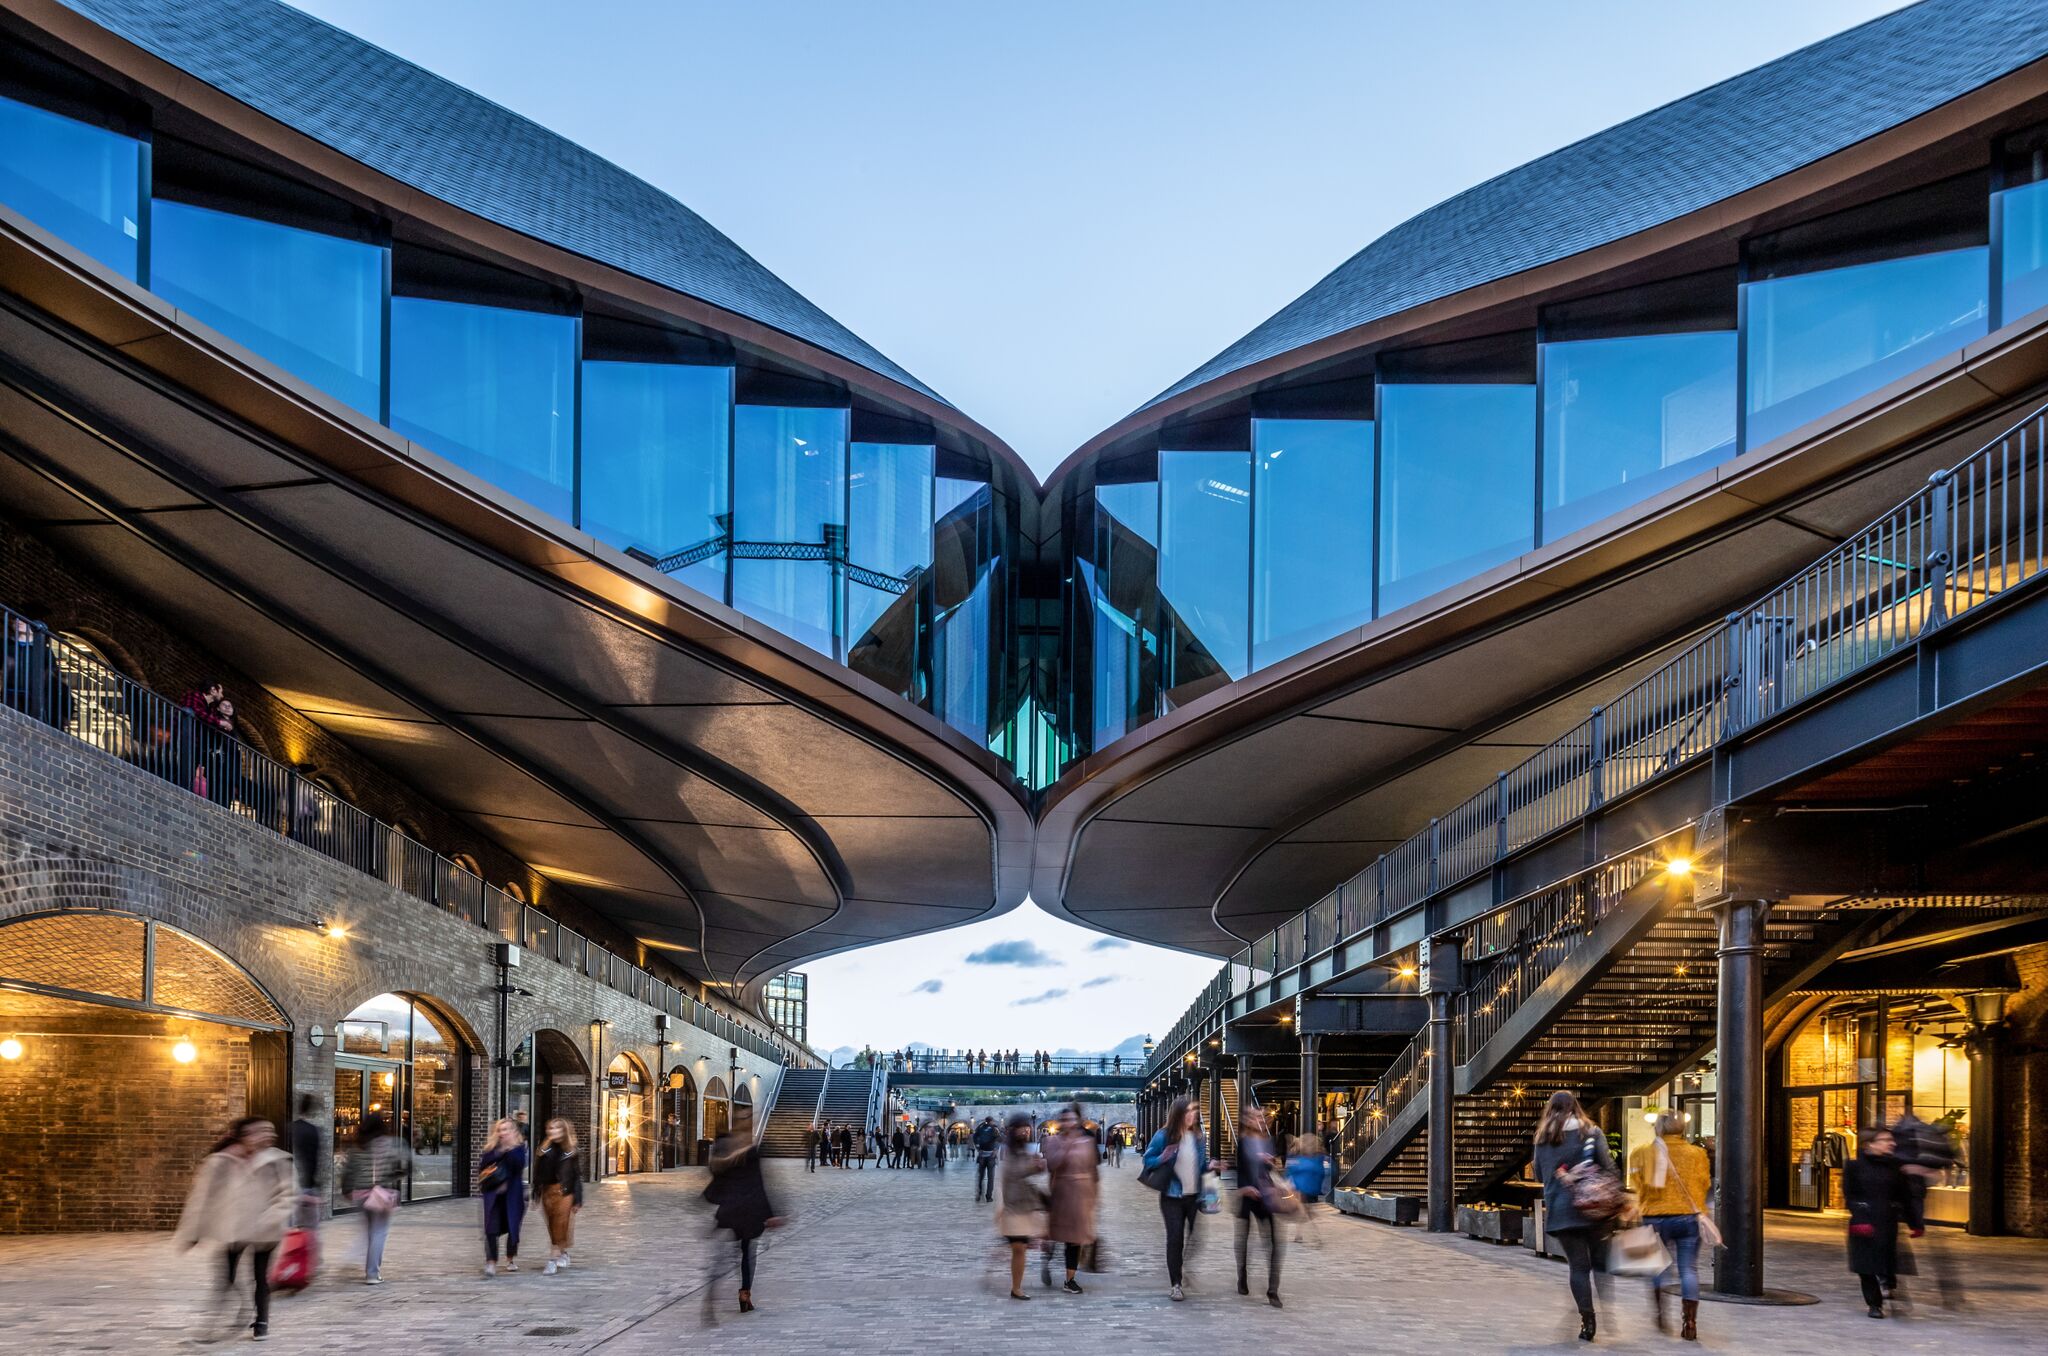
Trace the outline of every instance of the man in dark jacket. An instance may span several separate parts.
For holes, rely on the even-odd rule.
[[[320,1114],[321,1104],[313,1094],[300,1094],[296,1114],[288,1129],[289,1150],[293,1159],[298,1197],[297,1220],[299,1227],[311,1227],[317,1219],[321,1193],[326,1179],[326,1156],[323,1152],[320,1129],[315,1118]]]
[[[1849,1213],[1848,1240],[1848,1268],[1858,1275],[1870,1318],[1885,1318],[1883,1303],[1895,1286],[1900,1269],[1897,1234],[1902,1221],[1916,1239],[1924,1235],[1924,1215],[1896,1153],[1893,1131],[1879,1127],[1865,1132],[1857,1156],[1844,1167],[1842,1181],[1844,1203]]]
[[[808,1126],[804,1136],[805,1162],[807,1172],[815,1172],[819,1151],[820,1130],[814,1121]]]
[[[993,1202],[994,1196],[996,1159],[1001,1136],[992,1117],[985,1117],[973,1133],[976,1167],[976,1200]]]

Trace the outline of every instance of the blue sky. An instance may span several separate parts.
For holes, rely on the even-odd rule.
[[[1710,4],[1481,0],[1424,5],[1357,0],[957,3],[596,2],[569,6],[520,0],[301,0],[300,6],[575,139],[680,198],[811,299],[1008,441],[1043,475],[1076,447],[1244,333],[1391,225],[1496,173],[1890,9],[1868,0],[1718,0]],[[1079,989],[1098,974],[1089,934],[1032,911],[811,966],[817,1039],[839,1043],[1109,1045],[1147,1026],[1167,1028],[1216,963],[1138,947],[1113,953],[1115,982]],[[968,965],[967,954],[1005,940],[1031,940],[1059,963],[1040,967]],[[1019,1009],[1010,1004],[1059,988],[1069,992]]]

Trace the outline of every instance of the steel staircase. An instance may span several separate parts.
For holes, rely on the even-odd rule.
[[[811,1124],[817,1120],[826,1078],[826,1070],[788,1068],[783,1073],[760,1140],[760,1152],[767,1157],[803,1157],[805,1152],[805,1135]]]
[[[1530,1133],[1545,1097],[1561,1087],[1575,1092],[1594,1115],[1609,1098],[1645,1093],[1696,1062],[1715,1040],[1717,924],[1661,873],[1663,854],[1653,846],[1590,870],[1482,919],[1468,936],[1465,984],[1454,1011],[1454,1183],[1459,1201],[1473,1200],[1518,1173],[1530,1155]],[[1339,1139],[1340,1184],[1392,1194],[1427,1194],[1427,1026],[1378,1083]],[[1844,947],[1874,917],[1841,911],[1774,913],[1767,928],[1766,987],[1772,1002]]]

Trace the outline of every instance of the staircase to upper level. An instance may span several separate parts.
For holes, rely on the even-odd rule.
[[[824,1085],[818,1113],[821,1124],[828,1123],[834,1127],[850,1125],[858,1137],[872,1129],[869,1119],[876,1071],[854,1068],[840,1068],[831,1071]]]
[[[791,1069],[784,1071],[760,1141],[761,1154],[771,1157],[802,1157],[805,1153],[805,1136],[810,1126],[817,1120],[819,1105],[826,1081],[826,1071],[822,1069]]]

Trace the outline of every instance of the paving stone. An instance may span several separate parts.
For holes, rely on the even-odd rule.
[[[1252,1298],[1235,1295],[1230,1218],[1204,1217],[1188,1262],[1189,1299],[1176,1305],[1166,1294],[1159,1213],[1130,1160],[1103,1184],[1103,1228],[1109,1271],[1083,1277],[1084,1296],[1040,1289],[1034,1264],[1028,1305],[1007,1299],[1007,1262],[988,1207],[972,1203],[972,1171],[817,1171],[783,1160],[766,1165],[771,1193],[790,1224],[763,1240],[756,1281],[757,1313],[736,1313],[733,1245],[710,1230],[701,1169],[614,1180],[590,1188],[572,1269],[544,1277],[544,1232],[532,1216],[524,1271],[483,1279],[475,1200],[408,1206],[395,1224],[380,1289],[359,1285],[361,1234],[349,1218],[326,1225],[327,1264],[309,1292],[276,1300],[271,1350],[352,1354],[363,1350],[672,1353],[712,1341],[796,1356],[943,1346],[952,1351],[1007,1352],[1042,1343],[1112,1352],[1288,1348],[1466,1353],[1580,1350],[1563,1265],[1514,1249],[1325,1214],[1283,1258],[1284,1312],[1263,1304],[1263,1263],[1254,1257]],[[1786,1309],[1703,1303],[1701,1350],[1839,1356],[1846,1351],[2004,1353],[2036,1345],[2048,1314],[2048,1242],[1937,1237],[1972,1286],[1969,1305],[1943,1311],[1925,1294],[1908,1317],[1878,1325],[1867,1318],[1842,1259],[1840,1222],[1773,1216],[1766,1269],[1771,1285],[1815,1293],[1820,1303]],[[8,1352],[141,1354],[182,1349],[205,1302],[213,1257],[177,1252],[163,1233],[0,1238],[0,1327]],[[1653,1331],[1641,1281],[1616,1280],[1598,1350],[1670,1351],[1677,1342]]]

